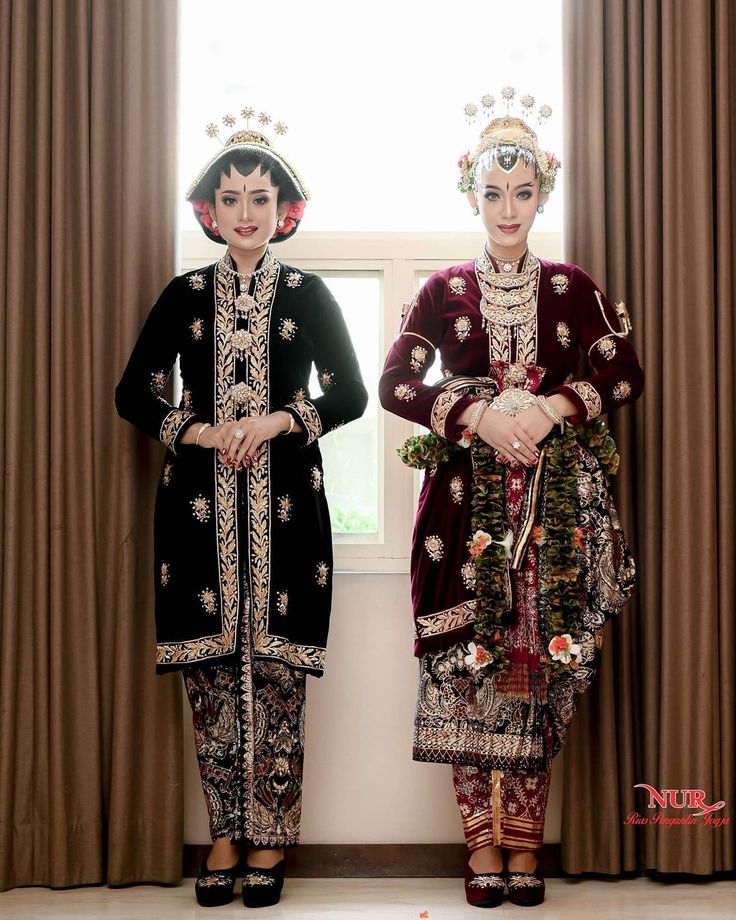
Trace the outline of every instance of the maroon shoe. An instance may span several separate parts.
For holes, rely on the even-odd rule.
[[[502,903],[505,884],[503,872],[474,873],[468,861],[465,873],[465,890],[467,902],[473,906],[481,908],[490,908],[498,906]]]
[[[510,901],[519,906],[536,906],[542,903],[545,897],[545,884],[538,865],[534,872],[506,872],[506,881]]]

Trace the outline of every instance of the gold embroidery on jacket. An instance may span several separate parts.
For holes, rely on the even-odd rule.
[[[394,388],[393,395],[399,400],[408,402],[413,400],[416,396],[416,392],[414,388],[406,384],[401,383]]]
[[[175,408],[167,414],[162,423],[159,434],[159,438],[167,447],[172,453],[176,453],[174,446],[177,435],[183,424],[195,414],[188,410]]]
[[[253,651],[298,666],[321,670],[324,665],[324,648],[296,644],[268,632],[268,611],[270,592],[270,453],[268,445],[254,460],[246,479],[248,492],[250,563],[250,590],[241,601],[252,606]],[[156,662],[164,664],[199,661],[234,651],[237,617],[241,595],[238,580],[240,570],[236,522],[238,480],[234,468],[224,463],[218,456],[215,475],[215,517],[218,546],[220,599],[222,630],[216,634],[182,642],[159,644]],[[269,403],[268,338],[271,311],[280,269],[279,263],[268,250],[263,263],[263,271],[257,277],[250,316],[253,343],[247,369],[248,398],[254,414],[266,415]],[[224,266],[224,259],[217,264],[215,272],[216,311],[215,328],[215,424],[232,420],[232,391],[236,384],[236,356],[231,337],[235,313],[235,288],[232,273]],[[315,409],[307,401],[296,403],[308,417],[311,409],[316,419],[305,425],[305,431],[322,427]],[[217,595],[208,588],[199,595],[201,603],[214,607],[213,613],[217,613]]]
[[[458,392],[444,390],[436,399],[432,407],[431,414],[431,426],[434,431],[442,437],[448,437],[445,430],[447,416],[454,405],[458,400],[462,398],[462,394]]]
[[[441,634],[467,625],[475,621],[475,600],[471,600],[439,612],[418,617],[415,625],[417,637],[422,638]]]
[[[300,399],[288,404],[288,408],[292,408],[300,418],[301,424],[308,436],[306,444],[311,443],[322,435],[322,424],[318,412],[309,399]]]
[[[631,385],[626,381],[622,380],[617,383],[613,389],[613,395],[616,400],[620,401],[626,399],[631,393]]]
[[[574,381],[565,385],[577,393],[584,403],[587,411],[587,420],[593,419],[599,416],[602,410],[602,403],[600,395],[593,385],[586,381]]]

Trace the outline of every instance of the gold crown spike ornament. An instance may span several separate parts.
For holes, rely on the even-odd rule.
[[[536,133],[529,124],[535,104],[535,97],[527,93],[519,99],[522,118],[512,114],[516,93],[515,87],[505,85],[499,94],[506,108],[506,114],[493,119],[482,132],[475,150],[471,155],[469,150],[457,161],[461,173],[457,189],[466,194],[474,189],[476,168],[481,157],[488,163],[495,161],[504,171],[511,172],[519,158],[534,164],[536,174],[541,175],[540,192],[550,193],[554,187],[556,174],[562,163],[550,152],[541,149]],[[495,98],[488,93],[481,98],[481,109],[486,117],[491,115],[495,106]],[[479,111],[478,106],[472,102],[465,105],[464,112],[468,123],[472,125]],[[544,124],[552,114],[551,106],[544,104],[537,110],[537,124]]]

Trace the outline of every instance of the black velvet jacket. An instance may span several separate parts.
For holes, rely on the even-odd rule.
[[[115,393],[118,414],[168,446],[156,496],[154,523],[157,668],[159,673],[235,654],[240,610],[250,618],[255,656],[280,660],[319,676],[323,671],[332,593],[332,542],[318,438],[364,413],[367,394],[342,312],[321,278],[282,264],[268,251],[249,290],[242,290],[228,256],[205,268],[173,278],[149,314]],[[241,416],[263,414],[280,409],[290,412],[304,432],[277,437],[265,443],[250,469],[237,472],[225,464],[215,450],[180,443],[185,429],[198,422],[218,424]],[[183,389],[180,406],[172,406],[161,394],[179,355]],[[312,399],[308,387],[313,363],[317,368],[322,394]]]

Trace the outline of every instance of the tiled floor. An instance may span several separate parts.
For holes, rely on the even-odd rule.
[[[469,907],[464,900],[462,881],[458,879],[288,879],[282,902],[276,907],[247,912],[238,896],[228,908],[200,909],[194,900],[192,879],[177,888],[143,886],[124,889],[88,888],[55,891],[39,888],[29,888],[0,893],[0,918],[6,920],[34,920],[38,918],[61,920],[183,920],[187,918],[226,920],[251,914],[263,920],[330,918],[334,920],[397,918],[404,920],[464,920],[483,916],[478,909]],[[712,882],[696,884],[663,884],[644,879],[614,881],[549,879],[545,904],[537,908],[522,908],[506,903],[493,911],[492,917],[526,916],[540,920],[635,920],[657,918],[664,920],[700,920],[704,918],[736,918],[736,882]]]

